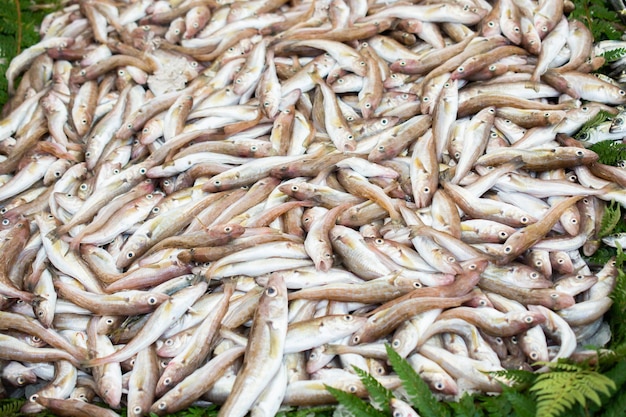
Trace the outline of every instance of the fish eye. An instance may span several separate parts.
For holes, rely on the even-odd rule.
[[[489,71],[495,71],[497,68],[497,66],[495,65],[490,65],[488,68]]]
[[[386,125],[388,124],[388,120],[385,118],[384,118],[380,120],[381,125]]]
[[[360,336],[356,335],[354,335],[351,340],[353,344],[358,344],[360,341]]]
[[[167,403],[163,401],[158,404],[158,409],[161,410],[165,410],[167,407]]]
[[[148,300],[148,304],[151,305],[155,305],[157,302],[157,298],[155,297],[150,297]]]
[[[385,149],[385,147],[383,146],[378,146],[377,150],[380,152],[383,152]]]
[[[422,100],[423,102],[427,102],[429,101],[429,97],[427,96],[423,97]]]
[[[524,319],[525,322],[528,323],[532,323],[534,320],[532,316],[526,316]]]
[[[120,170],[116,168],[116,169],[113,170],[113,174],[117,175],[118,174],[120,173]]]
[[[221,185],[221,181],[219,180],[215,180],[214,179],[213,184],[218,187]]]
[[[39,395],[38,394],[34,394],[30,396],[29,399],[32,402],[36,402],[36,401],[39,397]]]
[[[5,207],[1,207],[3,208],[0,208],[0,214],[4,214],[9,210]]]
[[[510,339],[513,344],[517,344],[518,342],[517,338],[516,336],[512,336]]]
[[[38,336],[35,335],[31,337],[31,339],[34,343],[38,343],[41,342],[41,338]]]
[[[131,251],[127,253],[126,256],[129,259],[133,258],[135,255],[133,251]]]
[[[414,282],[413,285],[414,288],[421,288],[422,286],[423,285],[419,282]]]
[[[348,389],[349,391],[349,392],[353,393],[357,392],[358,388],[354,385],[350,385]]]
[[[371,108],[371,103],[368,102],[364,104],[365,108],[369,108],[367,109]]]
[[[141,167],[143,168],[140,168],[139,172],[142,176],[143,175],[147,173],[147,169],[145,167]]]
[[[57,178],[61,177],[61,172],[59,171],[55,171],[54,174],[55,177]]]
[[[460,66],[461,67],[458,67],[456,71],[460,73],[464,72],[464,67]]]
[[[10,220],[8,219],[3,219],[2,221],[2,225],[4,226],[8,226],[10,224]]]
[[[537,360],[538,356],[538,353],[533,351],[533,352],[530,353],[529,357],[533,360]]]
[[[163,384],[167,386],[171,384],[172,380],[173,379],[169,378],[170,377],[164,379]]]
[[[509,253],[512,252],[512,246],[508,245],[506,246],[505,246],[503,250],[505,253]]]
[[[174,340],[170,338],[171,339],[168,339],[163,343],[167,346],[172,346],[174,344]]]
[[[559,297],[559,294],[555,293],[551,293],[553,294],[550,294],[550,297],[554,299],[555,299]]]
[[[480,300],[478,304],[481,306],[487,306],[487,304],[486,300]]]
[[[488,27],[493,28],[495,27],[495,22],[493,21],[489,21],[487,24]]]
[[[520,28],[516,26],[513,30],[514,30],[514,32],[518,33],[520,32]]]
[[[394,339],[392,342],[392,347],[396,348],[400,347],[401,343],[402,342],[398,339]]]
[[[509,236],[507,232],[503,231],[500,231],[498,234],[500,238],[505,239]]]
[[[344,317],[343,317],[345,321],[351,321],[353,320],[353,316],[348,314],[349,315],[344,315]]]
[[[626,93],[624,90],[619,90],[618,93],[620,95],[625,95]]]
[[[86,183],[82,183],[80,186],[80,190],[82,191],[86,191],[88,189],[88,185]]]
[[[152,213],[156,213],[155,214],[159,212],[160,210],[160,208],[159,207],[155,207],[152,209]]]
[[[143,410],[142,409],[140,406],[135,406],[133,409],[133,413],[139,415],[141,415]]]
[[[444,384],[442,382],[438,382],[434,385],[435,389],[436,389],[440,391],[444,389]]]
[[[39,317],[43,317],[44,315],[44,311],[42,310],[38,310],[37,314]]]
[[[529,218],[525,216],[520,219],[520,220],[522,224],[525,224],[529,222]]]
[[[275,297],[278,293],[278,291],[275,287],[271,286],[267,288],[265,292],[267,296],[271,297]]]
[[[582,150],[578,150],[577,152],[576,150],[576,155],[581,157],[584,156],[584,152]]]
[[[114,321],[112,318],[107,318],[105,322],[108,325],[112,325]]]
[[[537,279],[539,278],[539,274],[536,272],[531,272],[533,273],[529,273],[531,274],[529,275],[531,279]]]
[[[422,191],[427,194],[430,193],[430,188],[428,187],[424,187]]]
[[[16,381],[18,385],[22,385],[26,382],[24,378],[22,376],[18,376],[16,380]]]

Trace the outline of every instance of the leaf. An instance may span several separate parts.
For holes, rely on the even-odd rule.
[[[620,48],[622,47],[614,49],[607,50],[600,55],[604,58],[606,63],[609,63],[614,62],[620,59],[625,56],[626,56],[626,48]]]
[[[481,409],[477,405],[475,397],[466,392],[459,400],[458,402],[450,402],[448,403],[454,411],[454,417],[482,417],[485,415]]]
[[[537,364],[549,366],[551,371],[538,376],[536,382],[529,390],[537,396],[536,411],[537,415],[544,417],[555,417],[578,404],[585,407],[589,399],[600,407],[602,402],[599,393],[610,396],[615,387],[614,382],[606,376],[594,371],[584,368],[580,365],[569,364],[564,362],[550,363],[543,362]]]
[[[508,416],[512,415],[513,411],[512,406],[506,397],[500,395],[494,396],[490,396],[484,395],[479,397],[479,401],[480,401],[488,417],[495,417]]]
[[[358,397],[354,394],[346,392],[328,385],[325,385],[326,389],[333,395],[338,402],[342,405],[355,417],[387,417],[383,413],[372,406],[372,405]]]
[[[505,379],[514,382],[517,389],[522,389],[527,386],[531,385],[537,379],[537,374],[530,371],[521,370],[515,369],[506,369],[508,370],[488,372],[490,375],[499,379]]]
[[[389,404],[393,396],[393,392],[386,388],[369,373],[353,365],[353,368],[368,391],[373,406],[383,412],[387,414],[391,413]]]
[[[516,390],[508,387],[504,387],[502,395],[511,405],[511,407],[517,416],[522,417],[535,417],[537,411],[536,408],[535,402],[531,396],[527,393],[523,393]]]
[[[626,390],[621,390],[607,402],[600,417],[624,417],[624,410],[626,410]]]
[[[607,236],[612,233],[616,226],[622,218],[620,204],[613,199],[610,204],[605,207],[604,213],[601,220],[601,225],[600,229],[598,233],[598,237],[601,238]]]
[[[2,399],[0,402],[0,417],[16,417],[21,415],[20,410],[23,405],[26,401],[25,399]]]
[[[440,417],[449,416],[450,412],[449,408],[442,403],[438,402],[428,386],[406,360],[401,357],[390,345],[386,344],[388,359],[393,369],[398,375],[407,394],[414,408],[423,417]]]
[[[616,165],[618,162],[626,159],[626,144],[622,143],[621,141],[617,142],[612,140],[606,140],[595,143],[589,149],[598,154],[599,158],[598,162],[602,164],[609,165]]]

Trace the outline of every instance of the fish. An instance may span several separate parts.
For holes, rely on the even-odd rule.
[[[591,73],[605,62],[599,54],[620,44],[594,44],[588,29],[570,17],[564,2],[485,1],[438,4],[380,4],[363,0],[300,2],[272,1],[104,2],[90,0],[50,14],[42,25],[40,43],[24,50],[8,66],[9,99],[0,121],[0,307],[0,354],[5,361],[34,361],[26,366],[56,384],[42,390],[26,377],[14,394],[40,392],[23,410],[48,408],[56,414],[107,415],[114,413],[54,397],[82,398],[92,406],[96,395],[111,406],[128,405],[128,414],[171,414],[205,399],[222,406],[221,415],[274,415],[281,406],[335,403],[324,384],[366,397],[365,387],[348,368],[359,366],[392,390],[401,384],[396,372],[386,366],[385,340],[412,364],[438,398],[460,397],[468,389],[488,395],[511,381],[490,379],[484,372],[516,366],[542,373],[534,361],[580,357],[576,350],[586,340],[607,341],[605,314],[616,279],[615,265],[595,266],[584,258],[620,237],[600,236],[602,211],[612,198],[624,205],[622,168],[599,164],[599,156],[585,145],[606,134],[621,138],[623,92],[610,75],[597,80]],[[599,128],[577,133],[603,109],[613,118]]]

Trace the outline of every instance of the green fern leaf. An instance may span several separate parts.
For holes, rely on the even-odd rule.
[[[608,50],[601,54],[601,55],[605,60],[606,63],[611,63],[616,61],[620,59],[625,56],[626,56],[626,48],[615,48],[617,49]]]
[[[26,401],[25,399],[4,399],[0,401],[0,417],[16,417],[21,415],[20,409]]]
[[[598,154],[599,158],[598,162],[607,165],[616,165],[618,162],[626,159],[626,144],[621,142],[617,142],[612,140],[607,140],[594,143],[589,149]]]
[[[369,373],[353,365],[353,368],[368,391],[372,405],[384,413],[389,414],[391,410],[389,405],[393,395],[392,391],[386,388]]]
[[[514,412],[511,404],[505,397],[500,395],[494,396],[488,396],[480,396],[479,400],[487,416],[491,417],[512,416]]]
[[[510,380],[515,383],[515,389],[520,390],[531,385],[535,382],[537,376],[534,372],[514,369],[499,371],[490,372],[489,374],[498,379]]]
[[[372,406],[372,405],[353,394],[325,385],[326,389],[334,396],[337,401],[347,409],[347,411],[355,417],[387,417],[383,413]]]
[[[538,364],[549,366],[551,371],[538,376],[536,382],[529,390],[537,396],[537,415],[548,417],[556,417],[577,404],[586,407],[588,399],[600,406],[602,402],[599,393],[605,394],[608,398],[615,389],[615,383],[607,377],[597,372],[587,369],[580,365],[561,362],[555,363],[544,363]]]
[[[621,390],[607,402],[603,409],[603,412],[599,415],[602,417],[624,417],[624,410],[626,410],[626,390]]]
[[[614,116],[610,113],[606,111],[601,110],[598,114],[583,124],[583,125],[575,135],[574,137],[579,140],[590,130],[607,121],[612,120]]]
[[[616,226],[622,219],[620,204],[613,200],[612,200],[610,204],[605,207],[604,213],[601,220],[601,226],[598,235],[601,238],[607,236],[612,233]]]
[[[485,415],[481,409],[477,405],[475,401],[475,397],[466,393],[456,402],[450,402],[448,403],[454,411],[454,417],[482,417]]]
[[[389,361],[393,369],[397,373],[408,396],[413,406],[422,417],[444,417],[449,416],[450,410],[446,405],[437,401],[427,385],[405,359],[404,359],[394,350],[387,343],[386,348]]]
[[[536,405],[534,400],[528,393],[524,393],[520,392],[513,388],[504,387],[501,396],[503,396],[511,405],[512,410],[514,411],[516,416],[521,417],[535,417],[537,414]]]

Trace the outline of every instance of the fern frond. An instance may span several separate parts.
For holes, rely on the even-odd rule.
[[[624,410],[626,410],[626,390],[622,390],[617,392],[604,407],[602,413],[599,415],[602,417],[624,417]]]
[[[353,394],[325,385],[326,389],[332,394],[339,403],[345,407],[347,411],[355,417],[387,417],[383,413],[372,406],[372,405]]]
[[[615,48],[617,49],[608,50],[603,53],[600,55],[604,58],[606,63],[611,63],[617,61],[623,57],[626,56],[626,48]]]
[[[555,363],[538,363],[551,367],[551,372],[544,373],[538,376],[536,382],[529,390],[537,396],[537,415],[548,417],[555,417],[578,404],[585,408],[589,399],[599,406],[603,405],[599,394],[609,397],[616,387],[614,382],[609,378],[597,372],[587,369],[580,365],[562,362]]]
[[[514,369],[505,370],[489,372],[490,375],[498,379],[502,379],[509,380],[515,383],[515,388],[519,390],[531,385],[535,382],[537,376],[534,372]]]
[[[401,357],[390,345],[386,344],[386,348],[389,361],[393,369],[398,375],[407,394],[415,410],[423,417],[447,417],[450,413],[450,409],[443,403],[438,402],[430,390],[428,386],[406,360]]]
[[[606,140],[595,143],[589,149],[598,154],[599,158],[598,162],[607,165],[616,165],[620,161],[626,159],[626,144],[621,142],[617,142],[612,140]]]
[[[528,393],[524,393],[508,387],[504,387],[501,395],[511,404],[511,407],[517,417],[536,417],[537,413],[536,405],[534,400]]]
[[[20,410],[26,401],[25,399],[4,399],[0,401],[0,417],[16,417],[21,415]]]
[[[592,118],[583,124],[583,125],[579,130],[574,136],[575,138],[580,140],[588,131],[595,128],[599,125],[607,121],[612,120],[614,116],[610,113],[606,111],[602,110]]]
[[[499,395],[493,396],[489,396],[485,395],[479,397],[479,400],[483,409],[488,417],[492,417],[511,416],[514,412],[511,404],[506,397]]]
[[[598,237],[601,238],[607,236],[612,233],[616,226],[622,219],[620,204],[613,199],[610,204],[606,206],[601,220],[601,225],[600,229],[598,233]]]
[[[369,394],[372,405],[384,413],[388,414],[391,412],[389,404],[393,396],[392,391],[386,388],[369,373],[355,366],[352,367],[366,388]]]
[[[474,396],[469,394],[466,392],[459,400],[458,402],[450,402],[449,404],[453,410],[455,417],[482,417],[485,415],[481,408],[476,404]]]

